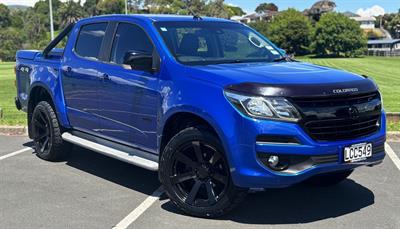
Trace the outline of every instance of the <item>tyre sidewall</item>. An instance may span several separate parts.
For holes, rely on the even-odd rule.
[[[42,152],[38,143],[39,142],[34,141],[37,155],[39,157],[47,160],[50,159],[50,155],[53,147],[54,131],[53,121],[52,123],[51,118],[50,112],[44,102],[40,102],[35,108],[32,117],[34,118],[37,114],[37,113],[41,112],[45,114],[46,124],[50,126],[49,131],[49,136],[50,134],[49,141],[49,148],[44,151],[46,152]],[[36,136],[36,131],[35,126],[36,125],[32,124],[33,132]]]
[[[223,148],[216,136],[207,130],[195,128],[189,128],[182,131],[172,138],[165,148],[160,161],[160,179],[164,186],[166,192],[172,201],[182,210],[191,215],[202,217],[215,217],[223,214],[231,207],[233,200],[237,194],[238,190],[232,182],[229,170],[229,166],[227,162]],[[228,182],[226,190],[221,199],[214,205],[205,207],[197,207],[184,203],[175,193],[170,178],[173,164],[175,155],[180,147],[192,141],[199,141],[204,142],[216,148],[223,156],[224,163],[228,170]]]

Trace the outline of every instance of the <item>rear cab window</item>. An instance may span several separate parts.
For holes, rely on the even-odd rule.
[[[75,46],[75,53],[81,57],[90,59],[95,60],[99,60],[102,43],[105,36],[108,23],[106,21],[101,23],[95,23],[82,26],[79,33]]]

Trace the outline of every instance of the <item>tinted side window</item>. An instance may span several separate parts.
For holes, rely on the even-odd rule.
[[[96,59],[96,61],[99,57],[102,42],[106,32],[107,23],[99,23],[95,24],[91,24],[83,26],[80,31],[76,44],[75,49],[77,54],[83,57]]]
[[[147,35],[143,30],[143,29],[136,25],[125,23],[120,23],[114,38],[111,55],[111,62],[118,64],[123,64],[125,54],[130,51],[142,51],[148,53],[152,53],[154,47]]]

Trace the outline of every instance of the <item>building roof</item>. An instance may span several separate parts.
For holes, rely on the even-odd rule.
[[[350,17],[353,19],[359,22],[364,21],[376,21],[376,18],[374,17]]]
[[[244,16],[244,18],[248,18],[253,19],[261,17],[269,17],[274,16],[280,13],[276,11],[265,11],[267,12],[259,13],[255,13],[249,14]]]
[[[400,43],[400,39],[385,39],[381,40],[368,40],[368,44],[393,44]]]

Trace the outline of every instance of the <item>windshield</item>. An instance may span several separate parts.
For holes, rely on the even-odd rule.
[[[189,65],[202,65],[232,63],[261,62],[271,62],[283,58],[279,51],[272,46],[266,39],[258,35],[251,29],[239,23],[219,22],[214,22],[194,21],[192,22],[157,22],[155,25],[171,52],[179,62]]]

